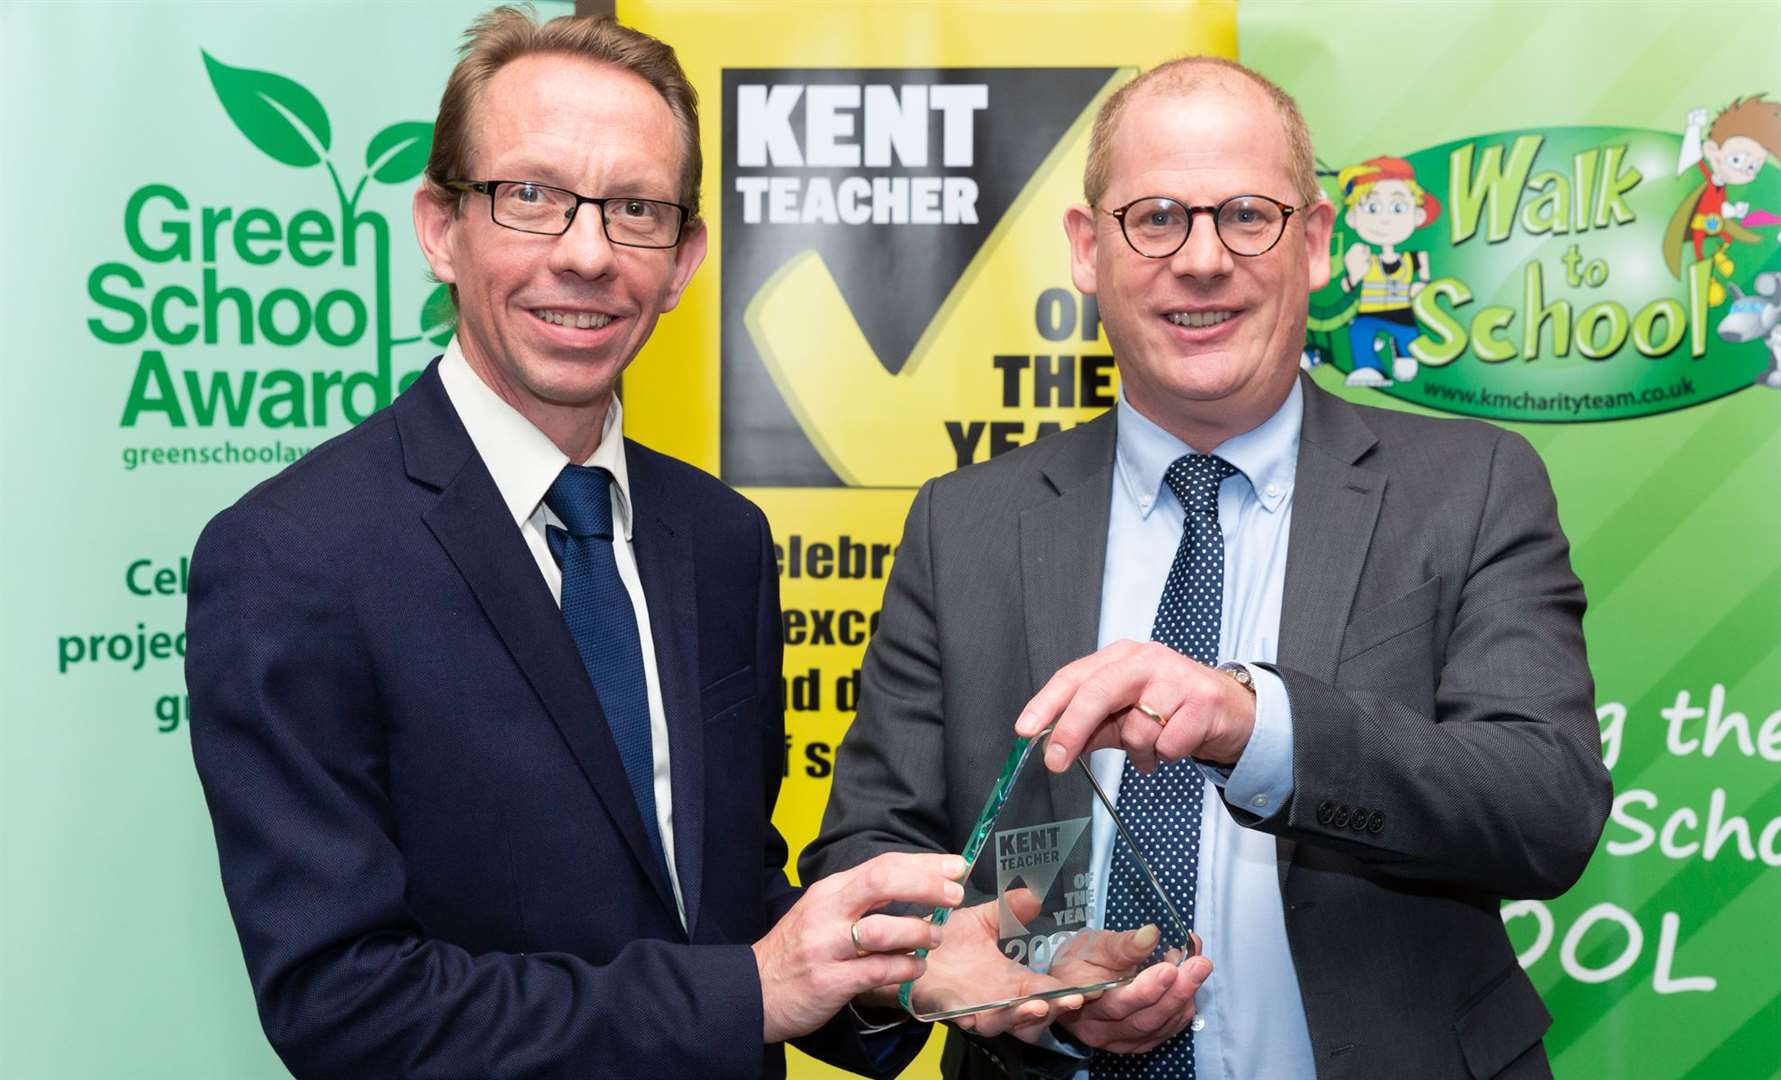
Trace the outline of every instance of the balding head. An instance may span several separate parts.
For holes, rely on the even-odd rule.
[[[1110,182],[1113,142],[1124,111],[1138,97],[1154,94],[1185,98],[1204,93],[1247,94],[1259,95],[1280,119],[1289,151],[1289,167],[1297,198],[1309,204],[1322,196],[1315,175],[1315,160],[1310,134],[1294,99],[1269,80],[1238,62],[1216,57],[1190,56],[1169,61],[1138,76],[1105,100],[1094,120],[1084,178],[1084,197],[1091,206],[1098,206]]]

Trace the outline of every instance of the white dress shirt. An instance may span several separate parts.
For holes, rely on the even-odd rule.
[[[454,337],[446,349],[438,371],[450,401],[494,481],[556,602],[561,605],[562,572],[549,550],[546,527],[563,525],[544,503],[544,496],[570,460],[547,436],[498,395],[468,366]],[[675,862],[668,733],[648,611],[632,545],[632,514],[622,430],[622,406],[615,394],[608,409],[598,449],[582,465],[604,468],[615,478],[611,489],[614,559],[635,613],[645,673],[650,724],[656,817],[675,901],[684,927],[685,909]]]

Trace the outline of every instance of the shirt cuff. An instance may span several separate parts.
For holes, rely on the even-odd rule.
[[[1228,803],[1264,820],[1274,816],[1289,800],[1293,790],[1293,734],[1290,701],[1279,675],[1251,663],[1249,667],[1256,694],[1254,725],[1247,745],[1235,766],[1229,770],[1201,767],[1206,777],[1222,790]]]
[[[1054,1026],[1048,1026],[1034,1038],[1032,1045],[1077,1060],[1086,1061],[1092,1057],[1092,1048],[1073,1039],[1066,1033],[1060,1035]],[[1079,1072],[1078,1076],[1086,1075]]]

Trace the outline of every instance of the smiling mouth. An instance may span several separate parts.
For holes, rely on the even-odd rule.
[[[1166,315],[1166,319],[1175,325],[1192,328],[1204,328],[1219,325],[1235,317],[1236,311],[1173,312]]]
[[[532,313],[541,320],[554,325],[584,329],[600,329],[610,324],[617,317],[609,314],[581,311],[564,311],[545,309],[535,309]]]

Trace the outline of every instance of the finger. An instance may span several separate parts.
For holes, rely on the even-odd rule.
[[[1158,762],[1155,747],[1164,731],[1167,719],[1174,709],[1156,709],[1164,719],[1160,724],[1155,717],[1135,706],[1117,714],[1115,726],[1120,744],[1137,771],[1148,774],[1154,770]]]
[[[1039,913],[1042,906],[1038,896],[1031,888],[1022,887],[1008,890],[1001,895],[1011,914],[1023,924],[1032,921]]]
[[[1194,1008],[1194,995],[1201,983],[1184,972],[1172,980],[1164,994],[1155,1003],[1131,1011],[1124,1019],[1124,1027],[1140,1036],[1166,1037],[1172,1030],[1177,1030],[1190,1019]]]
[[[939,906],[954,906],[963,901],[964,892],[958,881],[965,873],[964,861],[960,856],[929,853],[892,852],[880,855],[841,875],[844,879],[837,891],[839,904],[848,923],[873,910],[894,902]]]
[[[1122,657],[1138,646],[1137,642],[1122,640],[1110,644],[1059,669],[1027,704],[1016,722],[1016,734],[1029,738],[1038,735],[1055,720],[1075,694],[1077,687],[1098,668]]]
[[[1228,704],[1221,694],[1227,687],[1215,680],[1229,677],[1214,674],[1212,669],[1194,662],[1191,668],[1181,670],[1182,681],[1170,687],[1171,698],[1176,703],[1173,712],[1168,713],[1169,721],[1155,742],[1155,752],[1161,761],[1175,761],[1197,754],[1213,731],[1228,727],[1222,712]]]
[[[1055,772],[1064,770],[1088,749],[1119,745],[1116,715],[1136,703],[1137,686],[1131,685],[1134,675],[1127,658],[1121,657],[1098,667],[1078,680],[1069,696],[1057,706],[1056,721],[1047,739],[1044,760],[1047,768]]]
[[[1154,1004],[1135,1011],[1116,1021],[1091,1020],[1100,1026],[1096,1032],[1106,1041],[1102,1048],[1118,1053],[1145,1052],[1176,1036],[1185,1028],[1195,1014],[1194,996],[1211,972],[1211,963],[1203,958],[1195,958],[1184,965],[1164,996]]]
[[[1035,1031],[1044,1027],[1051,1020],[1051,1008],[1045,1000],[1034,1000],[1003,1008],[976,1014],[975,1033],[989,1038],[1012,1032]]]
[[[842,967],[850,989],[849,998],[879,987],[893,986],[918,979],[926,970],[926,960],[915,955],[876,953],[850,960]]]
[[[1159,643],[1152,642],[1132,647],[1084,678],[1060,715],[1046,751],[1046,765],[1056,771],[1066,767],[1113,718],[1140,704],[1155,706],[1153,697],[1167,705],[1183,700],[1185,686],[1203,665]]]
[[[1062,1010],[1056,1001],[1027,1003],[1027,1004],[1049,1005],[1044,1011],[1028,1013],[1016,1022],[1010,1033],[1025,1042],[1036,1043],[1050,1027]]]
[[[1158,964],[1146,969],[1127,984],[1109,990],[1083,1010],[1085,1016],[1098,1021],[1123,1022],[1128,1016],[1154,1005],[1165,997],[1177,979],[1177,969],[1169,965]]]
[[[1071,948],[1063,965],[1072,972],[1080,966],[1096,969],[1104,977],[1123,976],[1153,952],[1161,933],[1153,923],[1134,930],[1114,932],[1102,930],[1089,930],[1078,933],[1070,942]],[[1060,965],[1054,962],[1053,970]]]
[[[1180,966],[1180,980],[1186,993],[1192,997],[1210,976],[1214,967],[1211,961],[1203,956],[1194,956]]]
[[[924,948],[933,950],[941,942],[941,928],[922,918],[881,914],[863,916],[853,924],[849,944],[851,948],[857,939],[858,949],[870,953],[905,953]]]

